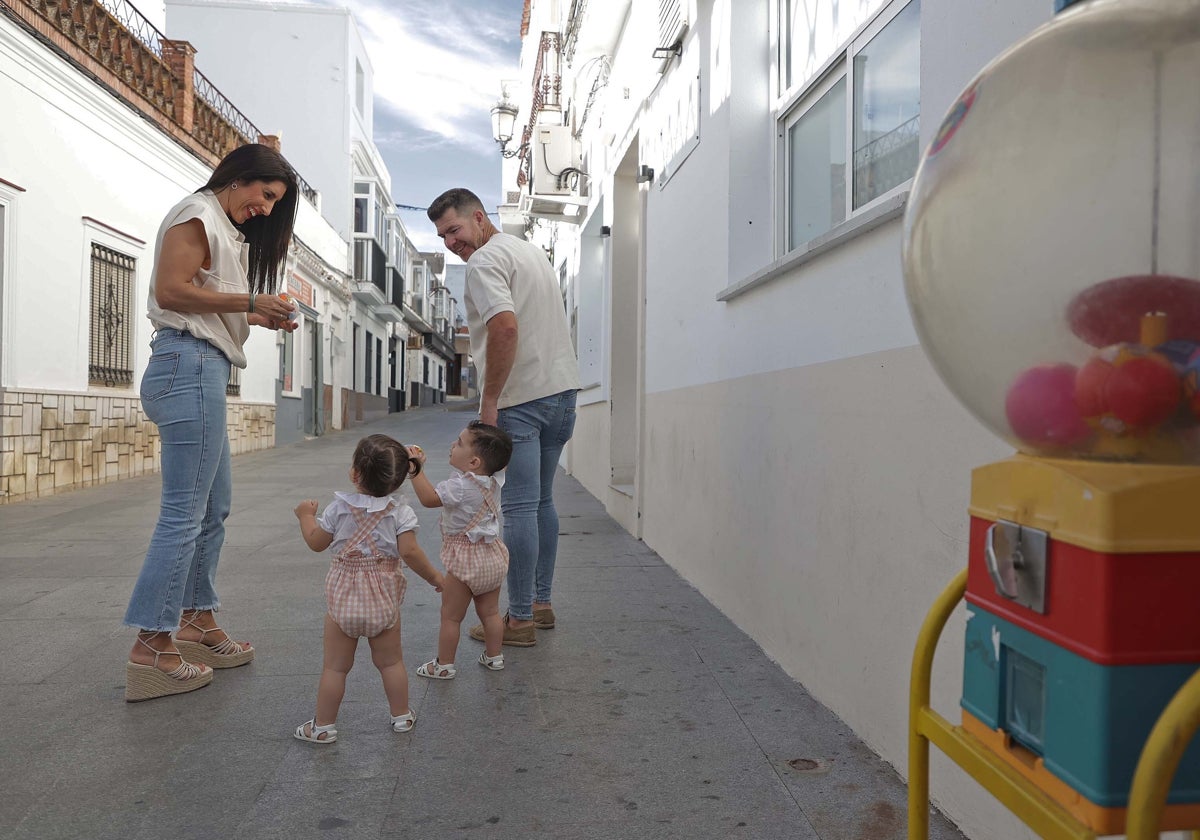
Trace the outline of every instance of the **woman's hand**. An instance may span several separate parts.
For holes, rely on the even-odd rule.
[[[255,294],[253,298],[254,312],[246,314],[249,324],[273,330],[282,330],[286,332],[291,332],[298,328],[298,321],[290,316],[294,315],[296,308],[295,304],[279,295]]]
[[[317,500],[303,500],[295,507],[294,512],[298,519],[302,519],[306,516],[311,516],[315,517],[318,508],[318,504]]]
[[[256,312],[247,315],[247,319],[250,324],[272,330],[282,330],[289,333],[298,329],[299,323],[297,320],[288,320],[286,319],[281,321],[267,318],[260,315]]]

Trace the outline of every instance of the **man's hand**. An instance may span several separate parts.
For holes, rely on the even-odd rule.
[[[498,414],[498,410],[494,402],[486,405],[481,402],[480,417],[480,422],[493,426],[497,425]]]

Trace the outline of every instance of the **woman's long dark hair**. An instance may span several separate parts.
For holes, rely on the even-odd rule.
[[[248,274],[250,289],[256,293],[275,293],[292,234],[298,203],[298,179],[294,170],[280,153],[263,144],[247,144],[235,149],[224,157],[213,172],[209,180],[200,190],[220,191],[236,181],[240,183],[282,181],[287,185],[286,191],[276,202],[270,215],[251,218],[238,227],[249,245]]]

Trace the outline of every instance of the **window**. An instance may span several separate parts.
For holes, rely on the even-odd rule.
[[[780,135],[783,140],[785,242],[787,252],[800,248],[908,182],[915,172],[919,156],[920,72],[920,0],[901,0],[885,5],[883,11],[854,37],[822,77],[801,89],[794,47],[809,43],[808,32],[820,24],[804,15],[801,0],[782,0],[781,81],[794,88],[783,100]]]
[[[370,204],[371,184],[364,182],[356,182],[354,188],[354,233],[370,234]]]
[[[360,115],[366,117],[366,93],[365,74],[361,62],[356,59],[355,64],[356,64],[355,81],[356,106]]]
[[[136,272],[136,259],[97,243],[91,245],[90,277],[89,382],[110,387],[131,385],[133,379],[131,358],[132,298]]]

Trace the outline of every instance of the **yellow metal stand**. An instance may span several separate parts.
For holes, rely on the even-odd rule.
[[[929,840],[929,744],[934,744],[1044,840],[1095,840],[1096,834],[960,726],[952,725],[930,707],[932,666],[936,645],[950,616],[966,592],[967,572],[964,568],[952,581],[933,604],[918,634],[910,677],[908,840]],[[1135,771],[1128,808],[1127,837],[1131,840],[1152,840],[1159,836],[1159,824],[1170,786],[1181,757],[1200,725],[1200,670],[1179,691],[1165,709],[1150,734]],[[1193,840],[1200,840],[1200,830],[1191,832]]]

